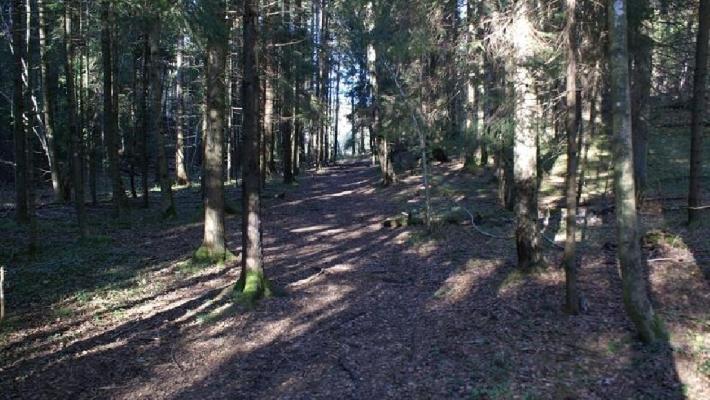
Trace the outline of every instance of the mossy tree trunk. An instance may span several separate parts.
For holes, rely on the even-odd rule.
[[[701,180],[702,182],[703,150],[704,118],[706,102],[706,90],[708,51],[708,42],[710,34],[710,0],[701,0],[699,8],[699,28],[697,36],[696,60],[692,109],[691,136],[690,177],[688,213],[688,218],[690,223],[698,222],[701,217],[702,195]]]
[[[635,325],[637,331],[644,342],[651,343],[660,340],[664,335],[662,324],[655,314],[647,292],[644,267],[642,263],[637,219],[632,137],[627,30],[627,9],[626,0],[614,0],[609,2],[610,55],[612,116],[614,167],[614,182],[618,247],[618,255],[622,278],[624,304],[629,317]]]
[[[206,118],[207,124],[204,139],[203,179],[204,183],[204,205],[205,215],[203,244],[196,254],[196,258],[206,261],[217,262],[225,259],[227,255],[225,236],[224,160],[224,133],[227,89],[226,84],[226,63],[228,39],[228,29],[226,23],[217,25],[208,32],[207,41],[206,88]],[[225,21],[225,10],[220,1],[213,0],[209,4],[209,11],[213,21]]]
[[[256,51],[257,41],[258,12],[256,0],[244,0],[243,46],[243,87],[242,87],[244,111],[242,158],[243,165],[242,170],[243,185],[242,190],[243,212],[242,221],[242,268],[241,275],[236,285],[235,289],[240,299],[247,303],[251,303],[260,298],[269,294],[269,285],[264,273],[261,235],[262,237],[261,214],[259,152],[259,129],[258,125],[259,99],[259,85],[257,57]]]

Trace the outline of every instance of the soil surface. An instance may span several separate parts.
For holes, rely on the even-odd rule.
[[[0,399],[379,399],[383,398],[548,399],[653,399],[709,398],[708,372],[697,371],[697,356],[684,332],[706,332],[710,289],[697,266],[671,255],[672,261],[651,263],[650,285],[676,342],[650,349],[639,346],[623,310],[610,221],[602,220],[589,230],[589,240],[581,249],[581,285],[590,309],[581,316],[567,316],[562,310],[564,275],[557,267],[560,253],[549,245],[545,251],[551,268],[528,276],[516,272],[514,241],[481,235],[468,223],[437,226],[429,236],[419,227],[386,228],[382,223],[421,199],[420,181],[415,175],[390,188],[380,188],[377,170],[362,162],[350,162],[303,176],[299,185],[276,193],[267,189],[264,216],[265,259],[268,277],[285,292],[283,296],[266,299],[250,310],[233,303],[231,289],[239,274],[238,262],[217,266],[193,267],[187,261],[201,240],[202,228],[199,222],[106,231],[118,254],[121,247],[143,257],[121,299],[93,298],[80,305],[64,300],[75,312],[56,316],[57,303],[17,305],[28,314],[0,343]],[[479,195],[466,186],[472,179],[454,168],[437,167],[447,184],[462,191],[456,201],[482,216],[484,229],[505,231],[510,223],[496,207],[495,197]],[[178,196],[180,212],[187,213],[199,206],[199,191]],[[239,216],[228,218],[230,248],[239,251]],[[488,183],[486,176],[477,176],[479,184]]]

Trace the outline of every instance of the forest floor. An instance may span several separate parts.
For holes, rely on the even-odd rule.
[[[43,247],[34,257],[12,252],[8,278],[8,316],[0,329],[0,399],[112,398],[117,399],[356,399],[405,398],[526,399],[710,399],[710,287],[699,266],[708,264],[708,228],[689,230],[680,223],[684,211],[667,202],[657,207],[652,200],[643,212],[646,235],[645,257],[665,260],[649,262],[649,280],[656,305],[671,334],[669,344],[650,349],[640,346],[624,313],[614,249],[612,213],[601,199],[588,208],[584,242],[580,247],[580,283],[590,308],[581,316],[567,316],[562,310],[564,275],[558,267],[560,252],[549,244],[544,251],[551,268],[526,276],[516,272],[514,241],[481,235],[469,222],[436,225],[430,235],[419,226],[383,227],[384,220],[422,204],[419,176],[405,177],[399,185],[381,189],[376,168],[358,160],[302,176],[297,186],[270,185],[265,192],[264,227],[266,271],[270,279],[285,291],[285,296],[266,299],[250,310],[232,303],[231,289],[239,274],[238,264],[195,266],[189,258],[202,239],[199,187],[177,192],[179,220],[159,221],[154,210],[133,209],[130,218],[112,222],[109,203],[89,208],[94,236],[83,242],[75,243],[71,207],[51,204],[38,209]],[[465,173],[458,163],[435,166],[435,209],[448,209],[455,203],[475,214],[479,228],[503,236],[510,233],[512,216],[498,207],[490,172]],[[4,216],[2,230],[11,234],[0,238],[4,252],[20,243],[19,229]],[[239,250],[239,215],[227,218],[230,249]],[[238,191],[230,187],[228,198],[235,199]]]

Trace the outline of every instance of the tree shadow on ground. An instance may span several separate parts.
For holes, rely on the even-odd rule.
[[[382,220],[400,210],[390,201],[400,188],[372,192],[377,180],[374,170],[358,163],[304,178],[298,191],[267,210],[264,235],[269,278],[289,292],[287,297],[266,300],[251,310],[230,306],[222,286],[195,283],[194,292],[174,304],[75,343],[60,352],[13,364],[1,372],[0,393],[6,398],[143,398],[200,399],[221,398],[258,399],[281,398],[514,398],[684,398],[670,352],[651,352],[636,346],[621,304],[620,284],[611,253],[589,248],[580,280],[592,306],[590,313],[572,318],[562,313],[562,281],[560,271],[552,270],[527,276],[515,271],[513,242],[475,236],[466,226],[443,227],[431,237],[422,236],[417,228],[383,229]]]

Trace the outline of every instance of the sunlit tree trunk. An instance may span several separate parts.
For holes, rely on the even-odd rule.
[[[340,67],[340,63],[338,63],[336,67],[336,85],[334,95],[335,110],[334,121],[334,139],[332,159],[334,163],[338,161],[339,142],[338,138],[339,132],[339,125],[340,103],[340,82],[341,78]]]
[[[275,78],[275,74],[271,56],[267,50],[264,55],[265,71],[264,81],[263,85],[264,89],[263,124],[261,131],[261,135],[264,139],[262,148],[260,152],[261,158],[260,164],[262,181],[264,181],[270,172],[268,168],[269,163],[267,158],[270,153],[270,147],[272,138],[274,134],[274,103],[275,101],[273,79]]]
[[[74,58],[75,60],[75,42],[76,38],[73,29],[77,4],[76,6],[75,0],[67,0],[65,4],[64,26],[65,24],[64,41],[66,52],[65,68],[67,92],[67,109],[70,140],[71,167],[72,173],[72,185],[74,189],[74,200],[78,223],[80,237],[84,238],[87,234],[86,212],[85,207],[83,174],[82,171],[82,143],[81,130],[78,123],[75,69]]]
[[[186,167],[185,146],[184,121],[183,78],[183,56],[184,36],[181,36],[178,43],[176,59],[176,83],[175,94],[177,103],[176,112],[176,144],[175,151],[176,183],[179,185],[187,185],[190,183],[187,166]]]
[[[701,220],[702,195],[701,181],[702,182],[704,120],[706,101],[706,89],[709,33],[710,29],[710,0],[701,0],[699,10],[699,28],[697,36],[696,59],[693,96],[692,111],[691,134],[690,177],[688,209],[688,217],[690,224]]]
[[[243,213],[242,222],[242,271],[235,288],[241,300],[249,304],[270,292],[268,281],[265,276],[263,262],[261,214],[260,183],[258,128],[259,94],[258,61],[256,56],[258,16],[256,0],[244,0],[243,76],[244,134],[242,149],[242,177],[243,181],[242,190]]]
[[[163,218],[175,217],[176,213],[172,190],[171,181],[169,177],[165,144],[165,134],[163,124],[162,102],[163,94],[163,72],[162,59],[159,53],[161,25],[160,17],[159,16],[152,20],[149,29],[149,66],[151,106],[150,128],[151,134],[156,139],[157,153],[157,165],[158,179],[161,190],[161,198],[160,211]]]
[[[579,297],[577,279],[576,233],[577,195],[577,169],[578,165],[577,142],[577,136],[580,122],[577,117],[577,36],[576,0],[566,0],[566,27],[565,31],[567,46],[566,111],[567,151],[566,198],[566,235],[563,258],[566,280],[566,297],[565,308],[569,314],[579,314]]]
[[[294,179],[293,165],[294,155],[293,149],[294,135],[295,104],[297,100],[296,93],[297,90],[295,78],[297,71],[293,66],[295,53],[290,45],[282,49],[283,52],[282,57],[283,60],[281,68],[283,79],[283,83],[281,89],[281,98],[282,118],[280,123],[281,139],[281,150],[283,162],[283,175],[284,183],[288,184],[293,183]],[[281,41],[288,43],[292,41],[291,28],[293,19],[289,0],[284,0],[283,5],[283,11],[284,13],[281,27],[283,33]]]
[[[228,53],[228,33],[226,23],[222,23],[216,27],[214,32],[209,32],[207,42],[206,87],[206,107],[207,127],[205,136],[203,168],[204,182],[204,206],[205,212],[204,237],[202,246],[195,255],[197,258],[214,262],[224,260],[227,254],[225,235],[224,160],[224,133],[227,92],[226,81],[226,60]],[[210,15],[214,15],[214,21],[225,21],[225,11],[220,1],[210,1]]]
[[[613,124],[614,181],[619,264],[621,269],[624,302],[628,316],[635,325],[637,331],[644,342],[655,342],[664,336],[662,324],[659,318],[655,314],[647,293],[644,267],[641,260],[640,240],[638,230],[634,176],[629,75],[627,29],[627,11],[626,0],[611,0],[609,4],[610,55],[612,115]]]
[[[535,82],[533,74],[528,65],[529,59],[534,55],[533,44],[525,40],[521,40],[516,44],[515,53],[515,63],[514,84],[515,106],[514,161],[513,175],[515,194],[515,212],[517,219],[516,237],[518,261],[518,267],[525,272],[543,265],[540,243],[540,235],[537,225],[538,214],[537,195],[537,131],[534,125],[536,116],[537,101],[534,89]],[[519,5],[513,29],[516,35],[532,40],[532,23],[527,5],[523,2]]]

